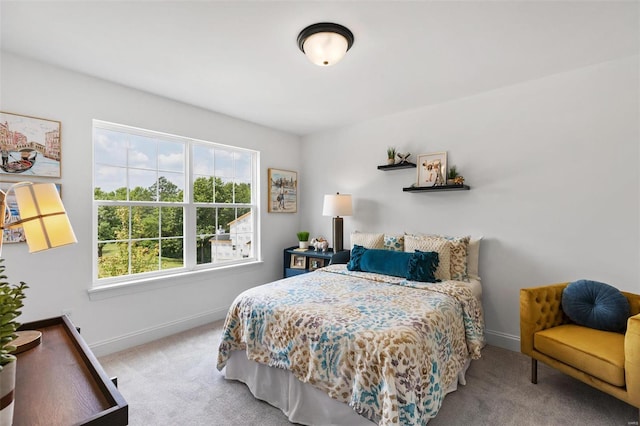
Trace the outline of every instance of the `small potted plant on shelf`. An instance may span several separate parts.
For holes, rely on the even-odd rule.
[[[449,169],[447,175],[447,180],[446,184],[449,185],[454,185],[455,183],[455,179],[459,176],[456,165],[452,165]]]
[[[465,180],[463,176],[459,174],[457,170],[455,165],[452,165],[449,169],[448,173],[447,174],[447,185],[463,185]]]
[[[22,301],[25,297],[24,290],[29,287],[23,282],[18,285],[12,285],[7,282],[4,273],[5,266],[0,263],[0,397],[1,401],[10,400],[0,410],[0,424],[4,425],[8,425],[12,424],[13,416],[13,400],[17,359],[11,352],[16,349],[11,344],[16,337],[15,332],[20,324],[15,320],[21,313],[20,309],[23,305]],[[0,258],[0,262],[4,260]]]
[[[387,154],[388,158],[387,162],[389,165],[393,165],[395,163],[396,149],[395,147],[388,147],[387,150]]]
[[[310,233],[307,231],[300,231],[296,233],[299,243],[299,248],[304,249],[308,249],[309,245],[309,237]]]

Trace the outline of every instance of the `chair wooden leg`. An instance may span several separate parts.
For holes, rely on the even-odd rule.
[[[532,357],[531,372],[531,381],[533,384],[537,384],[537,360],[533,358]]]

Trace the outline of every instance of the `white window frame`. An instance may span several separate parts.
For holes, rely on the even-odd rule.
[[[168,278],[191,274],[195,272],[201,272],[240,267],[261,262],[260,221],[260,201],[259,190],[260,186],[259,163],[260,155],[259,151],[149,130],[94,119],[92,127],[92,230],[92,258],[93,262],[92,279],[92,291],[138,284],[147,284],[151,281],[158,281]],[[185,166],[184,198],[182,202],[144,201],[129,201],[95,200],[94,191],[96,186],[95,177],[96,162],[95,153],[95,132],[97,128],[184,144]],[[184,267],[176,268],[124,275],[116,277],[98,278],[98,206],[139,206],[150,207],[184,207],[183,224],[183,251]],[[194,203],[192,190],[194,181],[193,148],[195,144],[232,151],[248,153],[251,155],[251,203]],[[251,244],[253,256],[245,258],[217,263],[197,264],[196,241],[196,211],[197,207],[216,208],[250,208],[253,232]]]

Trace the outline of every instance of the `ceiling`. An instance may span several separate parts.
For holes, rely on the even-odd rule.
[[[562,1],[557,2],[421,1],[134,1],[122,2],[110,1],[0,1],[1,45],[3,50],[295,134],[304,135],[428,105],[435,104],[609,60],[638,54],[639,2],[596,2]],[[356,43],[341,62],[331,67],[315,67],[298,49],[295,38],[304,27],[324,20],[345,25],[354,33]]]

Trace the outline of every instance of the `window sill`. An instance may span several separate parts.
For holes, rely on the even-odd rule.
[[[193,278],[197,279],[208,274],[217,276],[231,274],[239,268],[255,268],[262,265],[263,261],[256,260],[256,261],[219,267],[215,269],[201,269],[174,274],[167,276],[152,277],[98,286],[87,290],[90,300],[99,300],[163,288],[180,285],[183,285],[188,279]]]

